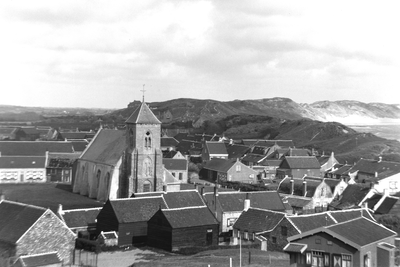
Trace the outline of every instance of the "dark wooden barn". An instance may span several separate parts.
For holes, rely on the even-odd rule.
[[[205,207],[199,207],[172,209],[162,209],[156,212],[152,218],[148,222],[148,231],[147,244],[150,246],[160,248],[169,251],[178,251],[186,248],[214,246],[218,244],[219,225],[217,220],[208,208],[204,206]]]

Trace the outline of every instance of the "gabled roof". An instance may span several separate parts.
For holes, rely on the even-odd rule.
[[[119,223],[123,223],[140,222],[148,221],[160,208],[168,208],[163,197],[143,197],[141,198],[126,198],[122,199],[108,200],[110,204],[113,209]]]
[[[29,255],[24,255],[19,257],[18,261],[19,261],[21,266],[26,267],[32,267],[47,266],[60,263],[63,261],[59,258],[57,250],[53,252],[45,253]]]
[[[123,153],[126,148],[125,132],[120,130],[100,129],[92,141],[87,148],[83,153],[80,158],[80,159],[111,165],[115,165],[121,157]]]
[[[395,237],[397,233],[385,227],[363,217],[337,224],[324,227],[316,228],[298,235],[293,236],[288,238],[289,242],[293,241],[321,232],[326,233],[330,235],[335,238],[340,240],[359,250],[360,249],[365,246],[376,243],[390,237]],[[374,234],[367,234],[372,233]]]
[[[139,124],[162,124],[150,109],[146,103],[142,102],[142,103],[131,115],[126,121],[126,123]]]
[[[161,137],[161,145],[162,147],[169,146],[169,147],[171,146],[175,147],[175,146],[180,143],[174,138],[172,137]]]
[[[64,210],[62,212],[62,218],[66,224],[69,228],[83,227],[87,227],[90,224],[92,224],[96,223],[97,214],[98,215],[102,208],[100,207],[99,207],[97,208],[82,209]]]
[[[345,209],[357,207],[360,203],[363,200],[370,190],[369,186],[364,184],[365,185],[359,184],[349,184],[342,193],[339,197],[339,199],[334,201],[330,203],[330,206],[335,208],[338,209]]]
[[[205,206],[204,202],[198,191],[194,189],[189,190],[185,190],[169,192],[156,192],[142,193],[138,193],[134,194],[134,198],[142,198],[152,196],[158,196],[162,197],[165,201],[167,208],[179,208],[192,207]]]
[[[320,169],[321,166],[315,156],[293,156],[289,157],[285,157],[282,162],[281,167],[284,163],[286,161],[290,169]]]
[[[311,199],[312,198],[306,197],[302,197],[294,195],[289,195],[284,197],[284,201],[285,199],[291,207],[296,208],[302,208],[306,206],[306,205],[310,203]]]
[[[70,142],[72,143],[75,153],[76,152],[83,152],[89,143],[87,140],[74,140]]]
[[[326,212],[329,213],[333,219],[339,223],[351,220],[357,218],[364,217],[370,220],[375,221],[374,217],[373,217],[367,209],[349,209],[351,210],[331,211]]]
[[[317,214],[287,216],[287,220],[292,223],[293,226],[301,233],[302,233],[324,226],[332,225],[336,223],[329,214],[325,213],[315,213]]]
[[[164,158],[163,157],[162,162],[167,170],[180,170],[184,171],[187,170],[188,161],[185,159],[178,159]]]
[[[47,150],[49,152],[60,153],[74,153],[73,147],[71,142],[59,141],[0,141],[0,151],[2,156],[44,156]]]
[[[277,211],[284,211],[285,207],[279,195],[276,191],[264,191],[242,192],[233,191],[231,192],[219,192],[218,195],[217,200],[223,212],[236,212],[244,210],[244,202],[247,195],[250,200],[250,207],[255,208],[265,209]],[[214,193],[206,193],[204,196],[209,204],[214,198]]]
[[[0,169],[20,169],[25,168],[23,169],[29,168],[27,169],[42,168],[46,168],[46,157],[42,156],[1,156],[0,159]]]
[[[285,216],[286,213],[267,210],[265,209],[249,208],[248,210],[243,212],[234,224],[233,228],[255,233],[265,232],[272,231],[277,225]]]
[[[337,169],[338,170],[332,171],[333,174],[338,175],[343,175],[348,174],[349,170],[354,166],[352,165],[350,165],[346,164],[342,166]]]
[[[235,159],[231,159],[229,160],[217,158],[214,158],[208,161],[207,162],[203,168],[206,169],[221,172],[227,172],[230,168],[231,170],[232,166],[236,163],[236,160]]]
[[[212,225],[219,224],[215,217],[208,208],[204,206],[205,207],[195,207],[176,209],[164,209],[159,212],[162,212],[172,228],[176,229],[177,228],[181,228],[201,226]]]
[[[244,154],[248,152],[250,148],[248,146],[233,144],[226,144],[226,149],[228,154],[228,158],[239,158],[243,156]]]
[[[208,150],[208,152],[211,156],[211,154],[226,155],[224,154],[228,155],[228,153],[224,142],[212,141],[206,141],[205,144]]]
[[[6,200],[0,201],[0,241],[9,242],[7,243],[15,244],[30,228],[47,210],[47,209],[41,207],[30,205],[20,203]]]
[[[400,163],[396,162],[383,161],[366,159],[360,159],[351,169],[350,171],[353,172],[358,170],[361,173],[366,173],[371,175],[375,175],[376,172],[379,176],[380,173],[385,173],[385,177],[378,177],[380,178],[384,178],[395,174],[400,173]]]

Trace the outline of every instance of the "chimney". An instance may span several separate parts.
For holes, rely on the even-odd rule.
[[[379,158],[378,163],[382,162],[382,156],[379,156]]]
[[[306,196],[307,190],[307,181],[305,180],[303,180],[303,186],[302,184],[303,190],[302,194],[303,192],[303,196]]]
[[[58,207],[57,214],[62,215],[64,214],[63,209],[63,208],[62,204],[59,204]]]
[[[250,204],[249,193],[246,193],[246,199],[244,201],[244,211],[246,211],[250,208]]]
[[[290,194],[293,195],[294,191],[294,181],[292,177],[290,180]]]
[[[214,190],[214,195],[216,198],[219,194],[218,193],[218,189],[217,185],[215,185]]]
[[[168,185],[163,185],[163,190],[166,195],[168,191],[167,186]]]
[[[205,185],[202,185],[201,189],[200,187],[200,193],[202,197],[204,195],[204,191]]]
[[[378,176],[378,172],[375,172],[375,178],[379,177]]]

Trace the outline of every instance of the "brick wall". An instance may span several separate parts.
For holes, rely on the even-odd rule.
[[[61,220],[51,211],[47,210],[44,214],[22,238],[17,243],[17,255],[26,254],[34,254],[54,251],[58,251],[60,258],[66,263],[70,263],[71,253],[75,245],[75,236]]]

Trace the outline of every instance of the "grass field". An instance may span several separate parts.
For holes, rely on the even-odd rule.
[[[103,203],[78,194],[72,193],[72,189],[71,185],[67,184],[55,183],[35,184],[0,184],[0,192],[2,192],[6,200],[8,200],[49,208],[56,213],[59,204],[63,204],[63,209],[72,209],[85,208],[102,207]]]

